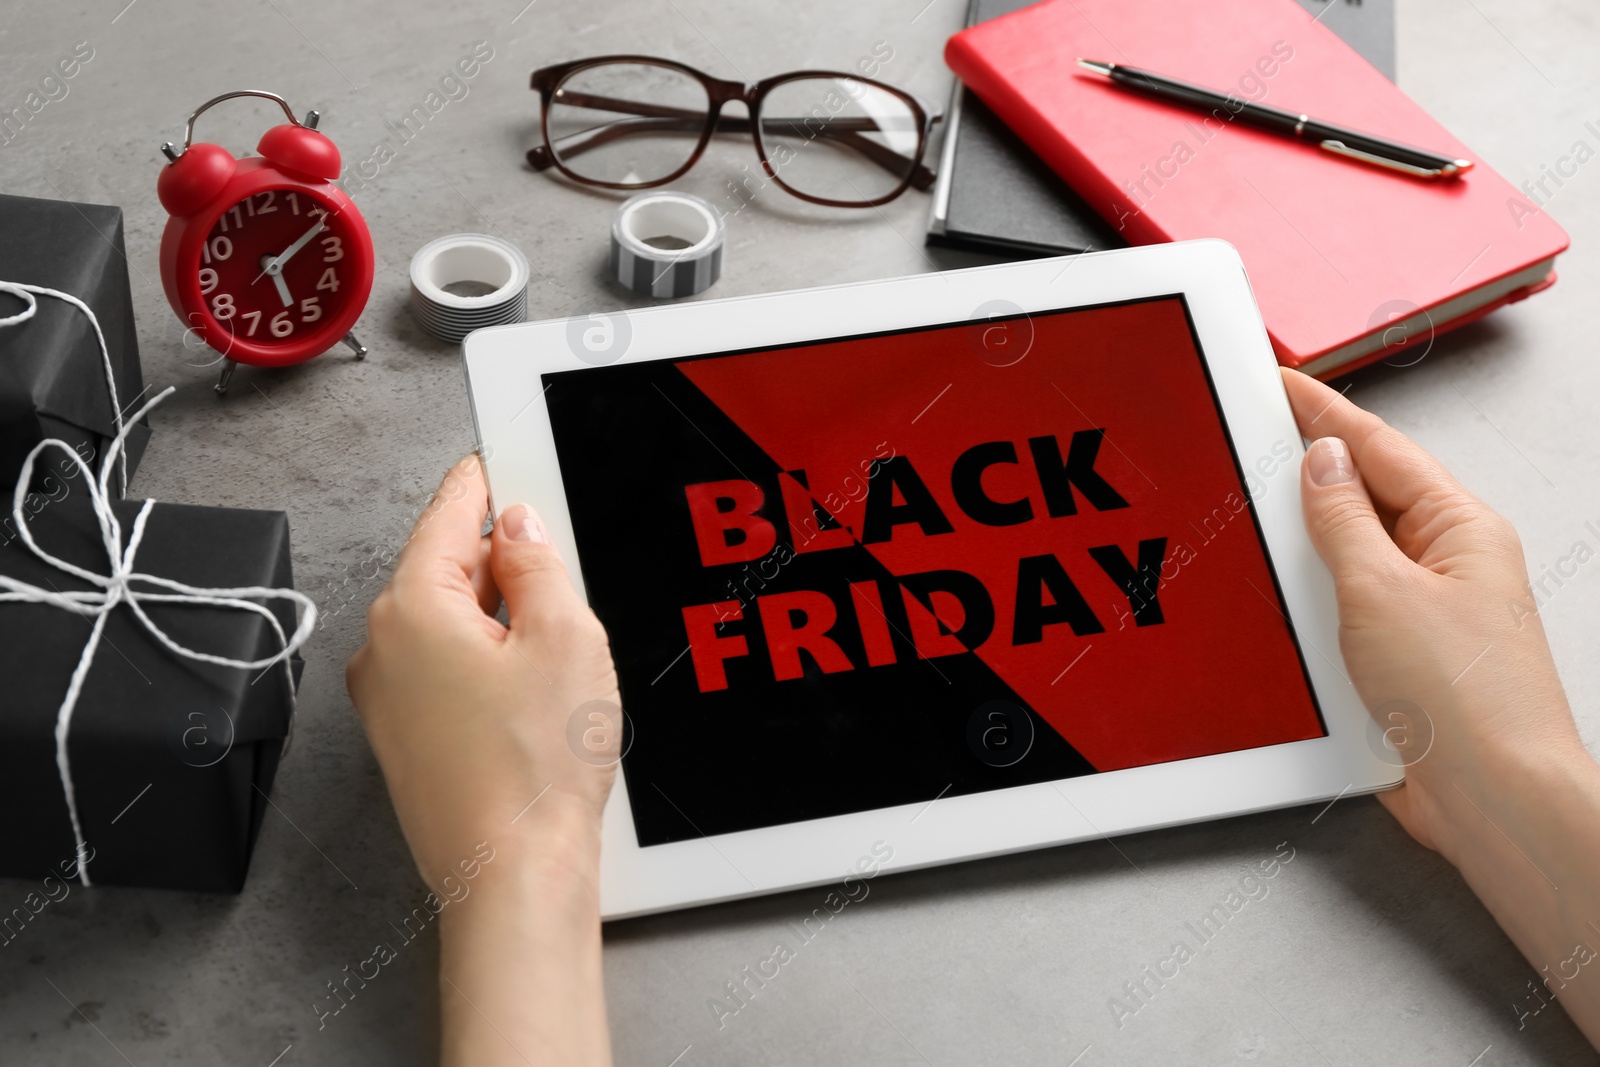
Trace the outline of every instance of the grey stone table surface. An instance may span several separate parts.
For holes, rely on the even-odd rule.
[[[189,3],[178,0],[6,3],[0,23],[0,110],[8,111],[81,41],[94,55],[0,152],[4,192],[122,205],[146,380],[178,391],[162,409],[134,493],[188,503],[285,509],[292,519],[296,581],[327,613],[308,651],[298,742],[282,769],[245,890],[238,898],[120,889],[73,892],[0,952],[0,1064],[426,1064],[435,1058],[437,940],[420,937],[339,1012],[318,1020],[328,981],[363,958],[424,896],[343,685],[342,664],[362,640],[364,611],[388,573],[374,563],[400,544],[444,468],[473,446],[457,351],[420,333],[407,312],[406,264],[426,240],[462,230],[503,234],[534,261],[530,315],[563,316],[633,304],[603,277],[604,237],[617,198],[573,189],[524,167],[537,116],[527,72],[549,62],[612,51],[674,55],[727,78],[851,64],[885,41],[893,53],[883,75],[942,105],[950,82],[939,51],[962,17],[964,0],[812,0],[809,4],[544,0]],[[1517,1021],[1535,974],[1445,863],[1409,841],[1373,799],[1345,799],[1325,811],[1298,809],[879,879],[742,1010],[718,1023],[706,1002],[821,900],[812,890],[610,926],[604,960],[616,1059],[625,1065],[970,1063],[1573,1064],[1595,1057],[1558,1006]],[[1547,207],[1574,237],[1555,289],[1439,341],[1418,364],[1360,375],[1349,394],[1413,435],[1520,526],[1534,577],[1551,574],[1543,615],[1586,739],[1599,737],[1598,575],[1563,562],[1599,521],[1595,337],[1600,127],[1600,21],[1584,0],[1401,0],[1398,18],[1399,83],[1516,184],[1546,174]],[[276,89],[301,109],[316,107],[352,165],[392,149],[355,197],[376,238],[378,281],[359,329],[373,356],[361,364],[338,351],[289,371],[242,369],[225,401],[211,394],[215,371],[186,348],[158,281],[157,150],[201,100],[243,86]],[[923,248],[928,197],[913,193],[880,211],[821,211],[768,189],[730,219],[726,274],[710,295],[726,296],[963,266],[976,261]],[[1286,842],[1296,858],[1197,958],[1119,1027],[1108,1005],[1255,863]],[[748,143],[718,144],[683,186],[726,206],[756,163]],[[493,57],[407,141],[391,130],[481,40]],[[201,133],[238,151],[252,146],[273,112],[248,100],[208,116]],[[31,886],[0,880],[0,903],[7,911]]]

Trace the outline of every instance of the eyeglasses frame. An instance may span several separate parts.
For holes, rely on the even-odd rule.
[[[542,144],[527,152],[527,159],[534,169],[543,170],[553,166],[570,179],[584,185],[619,190],[640,190],[670,184],[691,169],[700,159],[721,124],[727,132],[739,132],[740,124],[748,125],[764,174],[784,191],[807,202],[832,207],[859,208],[878,207],[899,197],[907,188],[928,189],[937,178],[923,163],[933,125],[943,117],[903,89],[863,75],[839,71],[805,70],[783,73],[751,84],[718,78],[677,61],[642,55],[620,54],[587,58],[540,68],[532,73],[529,87],[540,94]],[[888,93],[908,105],[917,123],[919,141],[905,175],[894,189],[873,199],[845,201],[816,196],[797,189],[785,182],[768,156],[761,134],[761,105],[773,89],[799,80],[848,78]],[[706,120],[692,154],[682,166],[662,178],[642,182],[609,182],[574,173],[559,157],[549,131],[550,106],[558,89],[570,77],[592,67],[626,63],[659,67],[685,74],[700,83],[707,93]],[[723,105],[737,101],[746,104],[748,119],[722,116]]]

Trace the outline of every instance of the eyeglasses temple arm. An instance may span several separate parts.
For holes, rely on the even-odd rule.
[[[563,157],[570,158],[628,136],[647,131],[698,133],[703,127],[703,117],[692,114],[686,118],[658,117],[643,117],[635,119],[620,119],[559,139]],[[526,157],[533,170],[545,170],[556,164],[548,144],[541,144],[528,151]]]
[[[864,135],[859,131],[882,131],[879,122],[869,118],[831,119],[818,130],[805,126],[805,120],[763,117],[761,121],[763,131],[780,130],[787,126],[806,138],[820,137],[844,143],[867,159],[893,174],[904,173],[908,157]],[[935,183],[936,175],[919,161],[911,171],[910,184],[919,190],[925,190]],[[722,116],[718,122],[718,129],[741,133],[749,131],[749,119]]]
[[[704,114],[700,111],[584,93],[561,91],[562,103],[674,121],[666,124],[644,123],[633,120],[619,120],[563,140],[570,143],[562,148],[562,155],[571,157],[601,146],[620,137],[649,129],[697,129]],[[907,157],[857,132],[879,129],[878,123],[870,118],[829,119],[823,128],[806,133],[844,142],[868,159],[893,174],[904,170]],[[548,169],[555,161],[547,145],[539,145],[526,154],[534,170]],[[750,129],[749,119],[720,115],[715,129],[720,132],[747,133]],[[929,188],[936,180],[934,173],[919,161],[912,170],[910,184],[921,191]],[[803,127],[806,120],[763,118],[763,130],[786,125]],[[942,116],[936,115],[929,122],[937,122]],[[690,126],[676,125],[687,120]]]

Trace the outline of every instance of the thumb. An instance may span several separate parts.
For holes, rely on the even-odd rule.
[[[1404,559],[1377,515],[1347,444],[1337,437],[1324,437],[1310,443],[1302,471],[1302,499],[1306,524],[1316,550],[1337,580],[1390,565]]]
[[[496,584],[506,604],[513,634],[537,632],[554,625],[581,606],[564,563],[535,511],[525,504],[515,504],[501,514],[491,535],[490,566]]]

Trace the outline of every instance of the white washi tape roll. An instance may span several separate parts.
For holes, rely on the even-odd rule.
[[[623,203],[612,221],[610,269],[619,282],[641,296],[678,297],[696,294],[710,287],[720,276],[725,235],[723,220],[710,203],[698,197],[680,192],[662,191],[637,194]]]
[[[458,342],[474,330],[488,326],[525,321],[530,267],[526,258],[515,246],[499,238],[481,234],[457,234],[433,240],[417,252],[410,264],[413,313],[425,330],[444,341]]]

